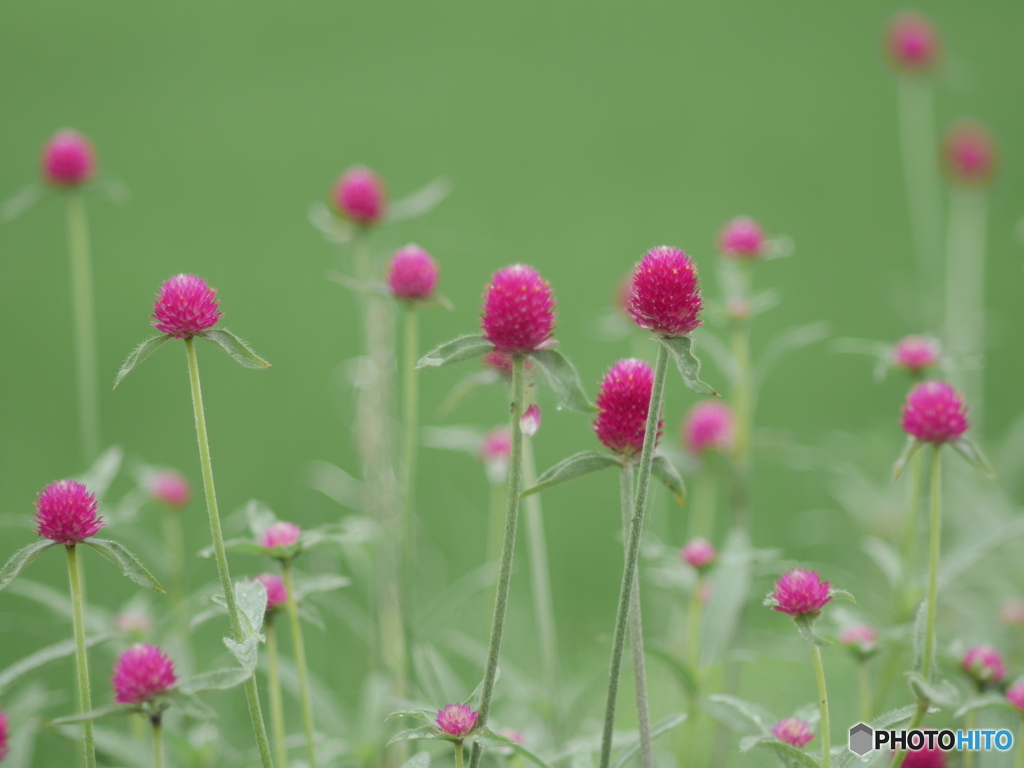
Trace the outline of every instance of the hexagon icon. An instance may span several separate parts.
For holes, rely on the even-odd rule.
[[[848,746],[851,752],[862,757],[873,749],[873,729],[866,724],[861,722],[850,728]]]

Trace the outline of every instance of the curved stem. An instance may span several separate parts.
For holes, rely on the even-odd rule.
[[[85,636],[84,613],[84,596],[83,585],[75,544],[66,547],[73,614],[73,629],[76,648],[76,666],[80,713],[86,713],[92,711],[90,680]],[[95,768],[96,760],[93,722],[87,719],[83,724],[84,737],[83,742],[84,761],[87,768]]]
[[[830,724],[826,682],[820,649],[818,645],[812,644],[811,649],[815,670],[821,716],[820,720],[822,743],[822,768],[830,768],[831,752],[831,739]]]
[[[977,710],[971,710],[965,717],[964,726],[964,730],[969,731],[974,730],[976,726],[976,722]],[[962,768],[973,768],[974,762],[974,752],[971,750],[964,750],[963,755]]]
[[[185,342],[190,378],[194,414],[204,487],[212,540],[220,583],[228,610],[229,619],[236,642],[245,643],[246,638],[229,571],[216,496],[197,359],[193,338],[186,338]],[[249,713],[263,768],[273,768],[269,743],[261,710],[255,676],[251,676],[244,685]]]
[[[521,419],[524,411],[525,389],[525,358],[516,353],[513,358],[511,408],[511,424],[512,440],[507,495],[505,527],[498,583],[488,651],[481,692],[478,727],[485,726],[489,714],[497,672],[499,654],[504,626],[513,561],[522,486],[523,435],[521,428]],[[478,768],[482,755],[482,749],[476,743],[471,753],[470,768]]]
[[[862,722],[867,723],[871,721],[873,711],[869,670],[865,660],[861,660],[858,664],[860,716]]]
[[[925,679],[931,681],[934,669],[936,646],[935,628],[937,609],[937,582],[941,543],[941,445],[936,443],[933,447],[931,474],[931,501],[930,524],[928,599],[925,648],[922,671]]]
[[[155,768],[163,768],[164,764],[164,754],[162,725],[160,717],[158,716],[151,719],[153,731],[154,759],[154,764]]]
[[[282,565],[282,575],[287,594],[287,608],[290,622],[293,646],[300,686],[301,706],[307,745],[307,755],[310,768],[316,768],[315,739],[315,729],[309,689],[308,672],[300,620],[290,560],[283,560]]]
[[[79,412],[82,446],[88,464],[98,456],[100,444],[100,429],[94,299],[87,218],[83,192],[76,189],[68,192],[68,229],[74,315],[79,397]]]
[[[668,354],[664,345],[659,342],[650,403],[645,430],[643,446],[636,476],[633,512],[630,522],[625,561],[617,611],[601,746],[600,768],[607,768],[610,764],[617,694],[630,604],[639,555],[640,543],[655,449],[657,429],[662,403],[668,363]]]
[[[268,663],[268,684],[270,701],[272,729],[274,741],[276,768],[287,768],[288,764],[287,751],[285,740],[286,734],[284,716],[284,711],[279,669],[279,655],[274,612],[272,611],[267,614],[265,629]]]

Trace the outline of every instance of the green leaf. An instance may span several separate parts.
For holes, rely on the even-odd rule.
[[[113,704],[99,708],[86,713],[72,715],[55,719],[50,721],[50,725],[61,725],[93,721],[107,717],[132,714],[140,711],[139,707],[135,705]]]
[[[422,188],[408,196],[389,204],[385,212],[384,223],[388,224],[395,223],[424,215],[433,209],[449,195],[454,186],[451,180],[446,177],[438,177]]]
[[[1015,707],[1006,699],[1005,695],[992,691],[968,699],[954,714],[954,718],[959,718],[973,711],[986,708],[998,708],[1005,709],[1009,711],[1017,711]]]
[[[196,696],[182,692],[180,689],[169,692],[169,697],[177,711],[184,716],[203,722],[207,722],[215,719],[220,716],[214,709],[203,702]]]
[[[462,399],[472,392],[481,387],[492,385],[500,381],[500,375],[491,370],[485,370],[468,374],[452,388],[439,405],[436,412],[437,418],[442,418],[448,415]]]
[[[708,697],[704,704],[704,708],[723,724],[737,732],[762,736],[770,736],[772,727],[776,721],[775,717],[757,704],[726,694],[715,694]]]
[[[246,628],[251,635],[259,639],[263,639],[262,632],[263,622],[266,614],[267,598],[266,589],[262,583],[255,581],[244,580],[234,583],[235,598],[238,608],[247,623]]]
[[[674,728],[686,720],[688,716],[687,713],[676,713],[665,718],[652,728],[651,733],[652,740]],[[612,768],[623,768],[632,757],[640,751],[640,741],[638,739],[625,747],[618,755],[612,764]]]
[[[139,364],[150,356],[165,343],[174,337],[168,335],[161,335],[147,340],[142,343],[133,350],[123,364],[121,368],[115,377],[114,388]]]
[[[439,367],[481,356],[493,350],[494,346],[480,335],[463,335],[440,345],[423,356],[416,364],[417,369],[429,367]]]
[[[429,768],[431,761],[430,753],[423,751],[425,752],[418,752],[403,764],[402,768]]]
[[[920,671],[923,667],[923,661],[926,651],[925,647],[927,642],[927,610],[928,600],[924,599],[919,607],[915,619],[913,629],[912,642],[913,658],[912,669]]]
[[[247,538],[240,538],[224,541],[225,551],[260,556],[266,555],[267,550],[259,544]],[[197,556],[204,558],[212,557],[216,552],[212,544],[204,548],[197,553]]]
[[[660,343],[670,352],[687,387],[692,391],[698,394],[713,396],[717,396],[716,391],[700,379],[699,374],[701,363],[694,353],[694,343],[690,335],[672,338],[659,338]]]
[[[988,459],[979,447],[969,439],[961,437],[950,445],[967,460],[972,465],[988,478],[993,479],[996,477],[996,473]]]
[[[161,593],[165,592],[153,575],[143,566],[136,556],[119,543],[110,540],[95,538],[82,541],[118,567],[124,575],[139,586]]]
[[[960,699],[959,691],[949,680],[928,681],[918,672],[906,672],[913,693],[920,699],[925,699],[931,703],[942,706],[956,706]]]
[[[1024,518],[1018,517],[1003,524],[988,533],[979,540],[953,552],[945,558],[940,565],[938,576],[938,587],[940,592],[952,583],[984,557],[997,548],[1024,535]]]
[[[269,367],[270,363],[261,358],[242,340],[230,331],[223,329],[209,329],[201,332],[197,335],[219,346],[237,362],[245,367],[255,369],[263,369]]]
[[[762,747],[772,750],[805,768],[820,768],[821,763],[818,758],[774,737],[760,737],[752,742],[747,742],[743,751],[748,751],[756,747]]]
[[[845,600],[856,604],[856,600],[852,593],[847,590],[831,587],[828,593],[831,598]]]
[[[296,594],[296,599],[300,600],[310,594],[332,591],[345,587],[351,584],[351,580],[347,578],[334,574],[322,574],[309,577],[304,579],[297,584],[295,588]]]
[[[572,363],[563,355],[554,349],[549,348],[530,352],[530,357],[544,373],[548,383],[556,395],[558,409],[567,408],[574,411],[589,414],[597,409],[589,400],[583,387],[578,373]]]
[[[231,638],[227,637],[222,638],[225,645],[243,668],[247,670],[255,670],[257,662],[257,655],[258,641],[256,637],[252,636],[242,643],[237,642]]]
[[[907,441],[893,468],[893,479],[899,479],[906,465],[915,454],[927,444],[909,435]]]
[[[393,711],[387,715],[387,720],[398,717],[413,717],[428,723],[434,723],[438,713],[436,709],[422,708],[410,708]]]
[[[41,539],[21,549],[11,556],[0,572],[0,590],[7,586],[23,569],[38,557],[47,549],[58,544],[48,539]]]
[[[699,690],[699,685],[695,670],[691,669],[688,665],[670,653],[658,647],[646,646],[646,655],[661,660],[675,675],[690,696],[697,694]]]
[[[767,344],[761,357],[754,366],[753,375],[755,390],[759,388],[769,373],[784,355],[796,351],[828,337],[829,333],[829,324],[825,322],[816,322],[786,330],[775,337]]]
[[[799,632],[807,641],[813,645],[822,646],[828,646],[829,642],[820,637],[814,632],[813,623],[816,617],[806,614],[793,616],[794,622]]]
[[[653,460],[652,467],[652,475],[667,487],[681,506],[686,503],[687,493],[683,479],[678,471],[669,458],[663,455],[656,455]]]
[[[523,756],[541,768],[549,768],[548,764],[532,752],[516,742],[492,731],[485,727],[479,733],[474,735],[473,739],[482,746],[487,747],[506,747]]]
[[[52,661],[74,655],[77,646],[72,638],[41,649],[8,667],[0,673],[0,693],[26,674],[35,670]],[[117,636],[117,632],[109,632],[86,639],[86,649]]]
[[[709,666],[730,648],[739,620],[740,615],[747,601],[751,584],[751,575],[754,553],[747,534],[742,528],[736,527],[729,533],[719,555],[718,566],[711,577],[712,583],[712,596],[704,611],[704,620],[701,627],[701,667]]]
[[[397,742],[414,740],[435,739],[440,738],[439,733],[436,726],[426,725],[420,727],[403,731],[393,736],[387,744],[390,745]]]
[[[327,273],[328,279],[356,293],[391,299],[392,294],[389,288],[385,285],[377,283],[367,283],[361,282],[349,276],[339,272],[333,271]]]
[[[191,695],[210,690],[228,690],[242,684],[253,675],[254,669],[247,669],[240,667],[222,668],[198,674],[179,683],[176,688],[184,694]]]
[[[617,459],[607,454],[593,451],[584,451],[568,457],[547,470],[538,478],[536,483],[522,492],[521,497],[525,497],[570,480],[615,466],[621,466]]]

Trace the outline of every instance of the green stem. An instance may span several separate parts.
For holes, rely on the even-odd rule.
[[[268,663],[268,680],[271,714],[272,729],[274,741],[276,768],[287,768],[288,764],[287,751],[285,740],[286,735],[282,692],[281,688],[279,668],[279,655],[274,612],[272,611],[267,614],[265,629]]]
[[[641,758],[642,768],[653,768],[654,764],[645,664],[645,658],[640,595],[638,574],[634,571],[629,610],[629,628],[634,674],[634,683],[636,700]],[[624,464],[620,471],[620,502],[624,541],[626,547],[634,505],[633,484],[633,464]]]
[[[931,504],[929,554],[929,570],[925,648],[922,672],[926,681],[931,682],[935,664],[936,642],[935,629],[937,609],[937,587],[941,540],[941,444],[934,444],[933,449],[931,475]]]
[[[1015,764],[1015,768],[1024,768],[1024,723],[1023,721],[1018,734]]]
[[[812,644],[811,649],[815,670],[821,716],[820,720],[822,743],[822,768],[829,768],[831,756],[831,738],[829,712],[826,682],[820,648],[818,645]]]
[[[293,646],[300,686],[301,706],[307,745],[308,761],[310,768],[316,768],[315,739],[315,729],[309,687],[308,672],[300,620],[291,564],[291,560],[283,560],[282,565],[282,575],[287,595],[287,609],[290,622]]]
[[[897,619],[901,620],[910,609],[913,596],[913,581],[918,539],[918,524],[923,468],[923,459],[922,452],[918,451],[911,459],[908,476],[907,503],[904,519],[903,542],[903,560],[904,566],[903,593],[903,604],[897,608]]]
[[[906,729],[908,732],[917,728],[922,722],[930,705],[927,699],[919,699],[915,713]],[[898,750],[893,753],[892,759],[889,764],[889,768],[901,768],[905,754],[905,750]]]
[[[498,583],[487,657],[483,680],[478,721],[478,727],[485,726],[489,714],[497,672],[499,655],[506,613],[513,561],[522,486],[523,440],[521,420],[524,411],[525,389],[525,357],[516,353],[513,357],[511,405],[511,427],[512,439],[508,482],[505,527]],[[470,768],[478,768],[482,755],[479,745],[475,744],[471,753]]]
[[[664,345],[659,342],[650,403],[646,422],[644,440],[636,478],[633,514],[630,522],[625,563],[620,591],[612,649],[608,689],[602,735],[600,768],[608,768],[610,763],[619,679],[635,573],[637,569],[643,522],[645,514],[658,425],[662,404],[668,364],[668,354]]]
[[[187,616],[185,612],[184,561],[184,549],[182,525],[179,511],[166,507],[163,512],[163,532],[169,555],[169,595],[173,614],[179,629],[183,629],[187,623]]]
[[[154,756],[154,764],[155,768],[163,768],[164,764],[164,754],[162,724],[160,716],[152,717]]]
[[[862,722],[866,723],[870,722],[873,714],[870,677],[866,660],[860,660],[858,666],[860,717]]]
[[[94,299],[88,228],[83,192],[76,189],[68,192],[68,229],[77,361],[78,367],[79,413],[82,445],[87,463],[91,463],[98,455],[100,443],[100,429]]]
[[[977,710],[973,710],[966,714],[964,725],[964,730],[970,731],[975,729],[976,725],[976,720]],[[974,764],[974,752],[971,750],[964,750],[963,755],[962,768],[972,768]]]
[[[749,318],[738,318],[733,321],[731,340],[731,349],[736,366],[737,379],[733,393],[734,437],[732,456],[735,468],[735,476],[733,492],[733,523],[748,529],[750,523],[750,489],[752,468],[751,455],[752,428],[754,405],[753,376],[750,346],[751,324]],[[741,286],[739,298],[748,302],[751,290],[751,270],[749,264],[743,263],[738,265]]]
[[[455,743],[455,760],[456,768],[463,768],[463,763],[464,759],[463,752],[463,743],[459,741]]]
[[[83,584],[75,545],[66,546],[73,613],[73,629],[76,648],[76,666],[79,700],[79,709],[82,714],[92,711],[91,690],[85,636]],[[96,768],[96,761],[93,722],[87,719],[83,724],[84,737],[83,744],[84,759],[86,768]]]
[[[405,573],[403,583],[405,587],[402,604],[414,603],[414,591],[416,566],[415,523],[415,498],[418,438],[418,373],[416,366],[418,358],[419,312],[411,301],[406,308],[404,371],[404,484],[404,499],[403,518],[399,526],[400,545],[404,554],[403,568]]]
[[[692,671],[697,674],[699,660],[699,648],[700,626],[702,607],[701,593],[704,582],[703,577],[699,575],[691,593],[688,626],[687,658]]]
[[[702,472],[698,478],[694,492],[693,505],[689,522],[687,540],[697,537],[702,537],[710,540],[713,534],[715,513],[717,503],[718,479],[705,460]]]
[[[185,342],[190,378],[194,414],[204,487],[212,540],[220,583],[224,596],[235,641],[241,644],[247,639],[245,634],[230,575],[217,503],[197,359],[193,338],[186,338]],[[247,680],[244,687],[251,721],[263,768],[273,768],[268,737],[263,719],[254,675]]]

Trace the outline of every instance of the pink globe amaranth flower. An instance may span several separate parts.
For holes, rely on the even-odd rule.
[[[47,183],[62,187],[75,187],[88,181],[93,175],[96,163],[93,148],[86,137],[74,130],[63,130],[56,133],[45,145],[42,154],[42,175]]]
[[[267,603],[266,610],[269,612],[287,603],[287,590],[281,578],[273,574],[265,573],[254,577],[253,581],[261,584],[265,587],[267,594]]]
[[[384,212],[386,195],[383,183],[373,171],[364,167],[354,167],[345,172],[336,184],[333,191],[333,200],[339,212],[354,223],[364,226],[372,225],[380,220]]]
[[[267,549],[273,549],[281,547],[289,547],[297,543],[301,534],[301,528],[294,524],[282,521],[271,524],[264,532],[261,541],[261,545]]]
[[[987,183],[995,173],[998,159],[995,140],[990,131],[983,124],[973,121],[963,121],[953,126],[946,134],[943,144],[943,159],[945,168],[954,181],[965,185],[978,186]]]
[[[53,541],[70,546],[93,536],[105,525],[97,513],[98,504],[94,495],[82,484],[72,480],[60,480],[49,485],[37,496],[35,520],[38,534]]]
[[[176,510],[181,510],[189,504],[191,497],[191,488],[188,482],[182,474],[174,470],[164,470],[154,476],[149,485],[149,492],[154,499]]]
[[[163,283],[155,301],[151,324],[162,332],[175,338],[187,339],[215,325],[223,315],[218,309],[216,290],[208,286],[205,280],[193,275],[179,274]]]
[[[633,272],[629,298],[628,313],[640,327],[665,337],[679,337],[690,333],[701,325],[700,314],[703,307],[696,267],[682,250],[666,246],[651,249]]]
[[[1006,690],[1006,697],[1009,703],[1024,714],[1024,679],[1015,683]]]
[[[681,559],[694,568],[700,570],[704,570],[714,563],[717,556],[715,548],[705,538],[697,537],[688,542],[682,549],[680,553]]]
[[[438,711],[436,722],[442,732],[451,736],[462,737],[471,733],[476,726],[478,718],[478,713],[472,710],[468,705],[460,704],[448,704],[443,709]]]
[[[1006,671],[1003,658],[995,648],[988,644],[984,644],[970,648],[962,658],[962,665],[964,669],[978,684],[999,683],[1005,678]]]
[[[540,427],[542,418],[540,409],[537,404],[532,404],[521,417],[520,424],[521,431],[527,436],[534,436]]]
[[[481,443],[479,453],[481,460],[485,462],[508,461],[510,456],[511,448],[511,435],[507,427],[497,427],[486,434]]]
[[[809,731],[809,722],[794,718],[786,718],[776,723],[772,728],[772,733],[781,741],[796,747],[800,749],[816,737]]]
[[[795,617],[805,615],[817,614],[832,598],[829,593],[829,582],[821,582],[817,572],[795,569],[784,574],[775,584],[775,589],[771,596],[774,603],[773,609]]]
[[[9,720],[8,715],[4,712],[0,710],[0,762],[9,754]]]
[[[756,221],[748,217],[737,217],[732,220],[724,227],[719,236],[718,247],[721,253],[726,256],[748,259],[758,259],[764,255],[767,239],[762,229]]]
[[[947,383],[939,381],[928,381],[918,385],[909,393],[902,412],[902,427],[905,432],[921,441],[936,444],[957,440],[969,427],[966,417],[967,409],[960,394]]]
[[[915,374],[934,366],[939,362],[940,351],[937,341],[924,336],[910,335],[899,340],[893,348],[892,357],[892,364]]]
[[[632,457],[641,453],[646,429],[646,424],[653,386],[654,374],[650,367],[643,361],[636,359],[625,359],[617,362],[610,368],[601,382],[596,400],[598,414],[594,422],[594,431],[601,443],[611,451],[625,457]],[[660,439],[664,421],[659,421],[656,442]]]
[[[924,748],[916,751],[910,750],[906,752],[904,760],[902,764],[903,768],[946,768],[947,764],[945,754],[938,747],[931,749]]]
[[[841,644],[862,654],[869,653],[875,650],[877,646],[877,633],[871,626],[864,624],[851,626],[842,632],[839,639]]]
[[[138,704],[165,692],[174,686],[177,678],[174,672],[174,664],[162,649],[149,644],[137,644],[128,649],[118,658],[111,681],[115,691],[117,703],[126,704]]]
[[[1024,629],[1024,599],[1017,597],[1005,600],[1000,607],[999,614],[999,618],[1002,623],[1007,625],[1014,626]]]
[[[483,336],[500,352],[513,353],[527,353],[543,347],[549,341],[555,322],[554,299],[549,285],[532,267],[516,264],[502,269],[495,273],[485,290],[482,317]]]
[[[403,300],[426,300],[432,297],[437,285],[439,272],[437,264],[427,251],[415,244],[410,244],[398,250],[389,264],[387,277],[389,286],[395,298]]]
[[[133,634],[144,635],[149,633],[152,629],[152,621],[149,615],[143,611],[135,610],[127,610],[116,615],[114,621],[115,628],[120,632],[124,634]]]
[[[931,71],[937,64],[941,55],[941,45],[936,29],[928,17],[917,12],[905,11],[894,16],[887,26],[885,37],[887,54],[895,67],[905,72],[922,73]]]
[[[700,455],[709,449],[714,448],[722,452],[728,452],[732,447],[735,427],[732,409],[725,403],[714,401],[700,401],[690,411],[682,424],[682,443],[692,455]]]

